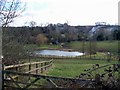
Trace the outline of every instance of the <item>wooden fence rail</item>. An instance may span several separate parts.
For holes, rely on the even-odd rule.
[[[55,87],[60,88],[62,87],[58,86],[55,82],[54,84],[54,80],[62,80],[71,82],[75,83],[73,82],[79,82],[77,83],[84,82],[89,82],[89,83],[92,81],[83,79],[78,78],[80,79],[74,78],[72,78],[68,77],[70,78],[58,77],[52,76],[42,75],[32,74],[19,72],[13,71],[4,70],[4,74],[7,74],[11,79],[6,79],[5,77],[4,82],[4,86],[7,87],[12,87],[10,86],[7,84],[6,85],[7,82],[14,83],[15,84],[17,88],[21,88],[26,89],[30,87],[31,86],[39,86],[40,88],[40,85],[39,84],[35,84],[38,80],[43,79],[47,80],[47,81],[53,85]],[[26,77],[31,76],[29,77],[35,78],[32,82],[28,83],[30,82],[17,81],[13,79],[12,78],[11,75],[17,75]],[[24,84],[26,86],[22,87],[20,86],[20,84]]]
[[[7,66],[5,67],[3,72],[4,74],[4,84],[3,84],[6,90],[7,89],[14,87],[12,88],[16,87],[14,88],[21,88],[26,89],[32,87],[30,86],[34,86],[41,87],[43,85],[38,84],[37,81],[41,80],[39,79],[43,79],[50,83],[52,86],[53,87],[61,88],[61,86],[57,85],[58,84],[54,81],[57,80],[57,82],[62,81],[62,82],[65,81],[64,83],[67,84],[76,82],[77,83],[86,82],[90,82],[92,81],[78,78],[70,78],[58,77],[52,76],[42,75],[38,74],[38,70],[43,71],[43,69],[46,70],[50,67],[51,67],[52,63],[52,60],[48,61],[38,62],[28,63],[16,65]],[[27,71],[23,72],[25,71],[20,71],[20,68],[26,67],[26,66],[30,69],[26,72]],[[34,64],[35,68],[33,70],[33,66]],[[16,78],[17,77],[19,78]],[[21,79],[22,78],[24,79]]]
[[[43,71],[48,69],[48,68],[52,66],[52,60],[48,61],[35,62],[27,63],[14,65],[6,66],[5,65],[4,70],[8,70],[12,71],[10,70],[15,71],[27,73],[30,73],[35,71],[35,74],[43,73]]]
[[[4,72],[3,70],[4,74],[4,87],[8,86],[8,88],[10,84],[11,85],[12,84],[8,82],[10,82],[15,83],[18,88],[20,88],[19,82],[20,84],[21,82],[21,78],[25,78],[23,76],[24,74],[28,76],[24,79],[28,81],[31,79],[29,78],[32,78],[30,74],[39,75],[41,73],[42,73],[47,70],[52,66],[52,60],[50,60],[48,61],[34,62],[21,64],[15,65],[5,66],[4,68]],[[6,73],[6,71],[11,72],[16,72],[23,73],[23,75],[15,74],[11,73],[11,74]],[[33,82],[31,83],[23,83],[29,86],[25,86],[28,87],[32,85],[34,85],[34,82],[36,82],[38,79],[37,80]],[[11,86],[10,87],[15,86],[13,85]]]
[[[5,76],[6,74],[7,78],[4,78],[4,87],[8,90],[9,90],[9,87],[18,88],[27,89],[33,87],[31,86],[35,86],[39,88],[40,88],[44,86],[44,83],[39,83],[38,81],[41,79],[47,81],[50,86],[49,87],[61,88],[68,87],[72,87],[72,88],[77,86],[79,89],[79,87],[82,88],[86,87],[91,88],[96,88],[96,85],[98,85],[100,81],[100,84],[102,79],[102,82],[108,82],[107,84],[109,85],[109,83],[107,80],[112,77],[108,75],[111,74],[112,72],[114,76],[116,76],[115,74],[119,73],[119,70],[118,69],[120,68],[118,64],[109,64],[101,66],[100,67],[97,63],[96,65],[97,66],[90,69],[86,70],[86,73],[82,73],[84,74],[83,77],[77,77],[73,78],[67,77],[69,78],[62,77],[58,77],[45,75],[41,75],[34,73],[31,72],[36,71],[39,69],[40,69],[40,70],[44,68],[44,69],[50,66],[52,62],[53,61],[46,61],[48,62],[44,61],[45,65],[41,67],[38,67],[40,66],[33,63],[32,65],[35,65],[36,66],[35,70],[33,69],[32,69],[28,72],[22,72],[7,70],[8,69],[13,68],[13,66],[6,67],[6,71],[5,69],[3,72]],[[96,70],[99,70],[97,69],[101,69],[105,70],[105,73],[100,73],[100,74],[96,72]],[[17,80],[13,78],[13,76],[21,77],[24,79],[22,80]],[[93,77],[92,72],[94,72],[95,70],[95,76],[96,77],[90,78],[89,73]],[[107,78],[102,76],[104,74],[109,76],[107,77]],[[25,64],[23,65],[21,65],[21,67],[25,65],[31,65],[32,64]],[[117,81],[118,76],[119,77],[118,75],[114,82],[118,82]],[[27,80],[28,77],[31,77],[31,80]],[[102,84],[101,84],[97,87],[101,86],[105,86]],[[116,83],[116,86],[114,87],[117,87],[118,83]],[[14,68],[18,67],[17,64]],[[98,74],[100,75],[98,78]],[[89,78],[86,77],[88,76]],[[25,81],[26,78],[26,83]],[[111,86],[111,83],[110,84]]]
[[[48,61],[35,62],[27,63],[14,65],[6,66],[5,65],[4,70],[15,71],[19,72],[26,73],[38,74],[42,73],[47,70],[48,70],[48,67],[49,69],[52,65],[52,60]],[[13,79],[18,78],[18,75],[13,75],[12,77]],[[8,76],[4,74],[5,79],[6,78],[10,78],[8,77],[6,77]]]

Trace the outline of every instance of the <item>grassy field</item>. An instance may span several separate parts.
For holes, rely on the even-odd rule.
[[[109,63],[108,62],[104,60],[77,60],[73,59],[73,60],[62,59],[60,60],[54,60],[53,63],[53,68],[50,69],[46,74],[54,76],[58,76],[69,77],[74,77],[79,75],[86,69],[92,68],[93,65],[97,64],[101,65],[105,65]],[[112,61],[108,64],[119,63],[116,61]]]
[[[56,45],[44,44],[40,45],[32,44],[27,44],[25,45],[26,49],[30,50],[34,49],[32,50],[37,49],[35,50],[44,49],[59,49],[60,47],[60,45]]]
[[[100,49],[105,50],[111,52],[118,52],[118,41],[98,41],[96,42],[97,50],[102,50]],[[83,44],[83,42],[80,42],[76,41],[74,42],[68,43],[67,45],[71,48],[78,49],[82,50],[83,46],[82,48]],[[89,50],[89,47],[90,43],[86,41],[84,45],[85,50]]]
[[[97,64],[103,65],[108,64],[107,60],[86,60],[88,59],[84,60],[81,60],[77,59],[79,60],[73,59],[69,60],[67,59],[63,59],[59,60],[58,58],[58,60],[54,59],[53,64],[53,68],[49,70],[46,74],[56,76],[72,77],[74,77],[78,75],[84,71],[84,69],[91,68],[93,65],[99,63]],[[118,51],[118,41],[99,41],[101,42],[96,42],[97,48],[98,49],[104,49],[110,52],[113,52],[114,53]],[[82,46],[83,42],[74,41],[76,42],[67,43],[67,47],[68,45],[71,49],[75,49],[80,50],[82,49]],[[35,45],[33,46],[37,49],[48,49],[52,48],[57,49],[61,48],[60,45],[38,45],[40,46]],[[85,42],[84,48],[87,50],[89,47],[89,42]],[[100,57],[105,57],[104,54],[100,54],[98,52],[96,56],[102,58]],[[109,63],[117,63],[117,61],[112,61]],[[33,45],[28,45],[29,47],[27,48],[31,48],[32,46]]]
[[[116,52],[118,52],[118,41],[97,41],[96,44],[97,50],[103,50],[115,53]],[[27,44],[29,45],[25,45],[28,50],[31,49],[57,49],[61,48],[60,45],[56,45],[44,44],[40,45],[32,44]],[[73,41],[75,42],[66,43],[66,44],[69,48],[74,49],[82,50],[83,46],[83,42],[81,41]],[[90,45],[89,41],[86,41],[84,44],[84,48],[87,52],[89,49]],[[91,46],[96,47],[94,45]]]

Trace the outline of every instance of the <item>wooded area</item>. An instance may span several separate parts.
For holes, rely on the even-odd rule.
[[[57,25],[53,25],[51,24],[45,27],[4,27],[3,30],[3,47],[2,49],[4,57],[3,62],[6,64],[8,64],[9,61],[9,64],[17,64],[20,60],[21,59],[28,58],[29,56],[28,54],[36,49],[33,47],[28,49],[24,46],[30,44],[34,44],[39,46],[40,45],[47,44],[60,45],[64,47],[68,47],[60,43],[69,43],[73,41],[78,41],[83,42],[83,46],[84,46],[84,43],[85,41],[89,41],[91,42],[90,45],[91,46],[89,52],[90,50],[91,54],[96,52],[96,43],[97,41],[101,41],[108,40],[108,41],[115,40],[119,40],[120,38],[120,31],[118,27],[119,26],[105,26],[96,31],[92,36],[91,29],[94,26],[70,26],[66,24],[63,24],[65,25],[58,27]],[[81,51],[84,53],[85,52],[85,48],[83,47],[82,49]],[[112,30],[109,29],[112,28]]]

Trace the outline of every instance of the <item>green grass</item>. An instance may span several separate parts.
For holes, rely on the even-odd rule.
[[[104,48],[108,51],[113,52],[118,52],[118,41],[103,41],[101,42],[97,42],[97,47],[100,48]]]
[[[49,70],[47,74],[49,75],[58,76],[70,77],[74,77],[78,75],[83,72],[84,69],[90,68],[94,65],[93,64],[99,63],[97,64],[104,65],[108,63],[106,60],[74,60],[76,59],[70,60],[66,59],[60,60],[55,60],[54,58],[54,60],[53,64],[54,62],[53,68]],[[105,49],[107,51],[114,53],[116,52],[117,54],[118,48],[118,41],[98,41],[100,42],[96,42],[97,46],[97,49]],[[73,42],[67,44],[70,48],[79,50],[83,50],[82,49],[83,42],[77,41]],[[60,45],[42,45],[36,46],[38,45],[33,45],[36,49],[59,49],[60,47]],[[90,43],[86,41],[84,46],[85,50],[89,50],[89,45]],[[102,54],[104,53],[97,53],[96,57],[97,56],[99,58],[103,57],[108,58],[104,55]],[[117,63],[117,61],[112,61],[109,63]],[[32,45],[28,45],[29,50],[32,46]]]
[[[36,50],[37,48],[37,50],[42,49],[56,49],[60,48],[60,45],[56,45],[44,44],[39,45],[35,44],[26,44],[25,47],[26,49],[30,50],[34,49],[32,50]]]
[[[115,53],[116,52],[118,52],[118,41],[98,41],[96,42],[97,50],[103,50]],[[61,48],[60,45],[56,45],[44,44],[40,45],[32,44],[26,44],[25,46],[28,50],[31,49],[57,49]],[[83,42],[81,41],[73,41],[75,42],[67,43],[67,47],[68,46],[72,49],[76,49],[82,51],[83,46]],[[89,51],[90,44],[89,41],[87,41],[84,43],[84,47],[85,51]],[[95,46],[93,45],[92,45],[93,47]]]
[[[86,69],[93,68],[91,67],[95,64],[98,64],[103,65],[108,64],[108,62],[104,60],[78,60],[72,59],[74,60],[61,59],[63,60],[54,60],[53,63],[53,68],[49,70],[47,74],[49,75],[56,76],[70,77],[74,77],[79,75]],[[116,63],[117,63],[117,61],[112,61],[109,63],[113,63],[111,64]]]
[[[96,44],[98,50],[102,49],[110,52],[118,52],[118,41],[97,41]],[[70,48],[82,50],[83,46],[83,42],[81,41],[74,41],[76,42],[72,42],[67,44]],[[86,41],[84,45],[85,50],[89,50],[89,45],[90,45],[89,41]]]
[[[55,49],[60,48],[60,45],[53,45],[47,44],[43,44],[41,45],[40,45],[36,48],[39,49]]]

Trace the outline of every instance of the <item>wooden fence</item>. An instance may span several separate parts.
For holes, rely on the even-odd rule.
[[[35,62],[21,64],[6,66],[4,68],[4,70],[14,71],[26,73],[38,74],[42,73],[47,70],[48,70],[48,67],[49,69],[52,65],[52,60],[47,61]],[[17,76],[13,76],[12,78],[17,78]],[[6,76],[5,78],[7,78]]]
[[[20,88],[19,84],[18,86],[19,82],[24,81],[25,86],[26,84],[25,80],[26,81],[31,81],[31,79],[33,79],[30,75],[30,74],[39,75],[50,68],[52,65],[52,60],[47,61],[35,62],[21,64],[6,66],[5,65],[4,69],[3,73],[4,72],[4,77],[3,75],[4,79],[3,81],[5,82],[3,83],[4,87],[8,86],[6,87],[14,87],[16,85],[19,89]],[[8,73],[5,73],[6,71],[13,72],[17,72],[25,74],[27,74],[27,77],[23,77],[22,75],[17,74],[13,74],[9,75]],[[34,82],[31,82],[31,84],[29,84],[31,87],[32,83],[34,86]],[[14,86],[13,84],[14,82],[15,84]],[[11,82],[13,83],[8,83]]]
[[[4,87],[8,89],[10,88],[8,87],[15,89],[13,88],[17,89],[15,88],[21,89],[19,88],[26,89],[27,89],[31,87],[32,86],[36,86],[40,88],[41,88],[42,85],[39,84],[41,83],[37,84],[37,80],[38,81],[41,79],[43,79],[47,81],[48,83],[49,81],[50,87],[59,88],[64,88],[60,86],[62,85],[58,85],[53,81],[57,80],[57,81],[61,80],[59,81],[63,80],[62,84],[66,86],[66,84],[71,84],[69,83],[74,84],[76,81],[76,84],[80,84],[81,85],[83,83],[87,82],[91,83],[91,81],[89,80],[82,79],[76,78],[72,78],[68,77],[70,78],[58,77],[53,76],[41,75],[31,74],[18,72],[5,70],[4,73],[8,75],[10,78],[11,79],[4,79]],[[29,75],[31,78],[35,78],[30,82],[17,81],[13,79],[12,79],[11,75],[17,75],[22,76],[27,78]],[[11,83],[14,83],[15,86],[9,86]],[[10,84],[6,84],[9,83],[10,83]],[[21,86],[22,85],[24,86]]]
[[[78,76],[74,78],[66,77],[68,78],[62,77],[58,77],[45,75],[41,75],[29,73],[27,72],[28,73],[14,71],[8,70],[4,70],[4,74],[7,75],[8,78],[4,78],[4,86],[6,90],[9,90],[9,87],[13,89],[11,90],[18,88],[18,89],[20,88],[25,89],[32,88],[32,86],[35,86],[36,88],[40,88],[44,86],[45,89],[46,87],[46,86],[50,88],[67,88],[65,87],[70,88],[99,88],[104,87],[106,85],[108,85],[105,87],[110,87],[108,86],[111,85],[114,87],[118,88],[118,83],[120,82],[117,82],[117,81],[119,77],[118,72],[119,74],[120,65],[118,64],[109,64],[101,66],[98,65],[100,64],[95,64],[94,67],[87,69],[89,70],[84,70],[87,71]],[[16,76],[21,77],[24,79],[22,80],[18,80],[14,79],[12,75]],[[25,80],[29,77],[33,78],[30,80]],[[40,79],[42,79],[43,83],[39,83]],[[46,82],[45,84],[43,80],[47,81],[47,84]],[[105,71],[106,72],[101,72],[101,70]],[[104,82],[106,82],[106,84],[104,85]],[[49,63],[50,64],[51,60]],[[114,79],[114,83],[113,81]],[[111,78],[113,79],[110,79]],[[114,85],[116,86],[113,86]]]
[[[26,89],[27,89],[31,87],[31,86],[40,87],[44,86],[39,83],[36,83],[41,79],[43,79],[47,81],[50,85],[50,87],[53,87],[62,88],[53,81],[57,80],[57,83],[60,79],[60,81],[62,80],[73,83],[77,81],[78,82],[82,81],[85,82],[86,82],[86,80],[80,79],[70,78],[58,77],[43,75],[42,75],[38,73],[42,73],[52,66],[52,60],[48,61],[37,62],[27,63],[15,65],[7,66],[4,67],[4,72],[3,70],[4,76],[3,85],[5,90],[12,89],[10,88],[15,89],[13,88],[17,89],[15,88],[21,89],[19,88]]]

